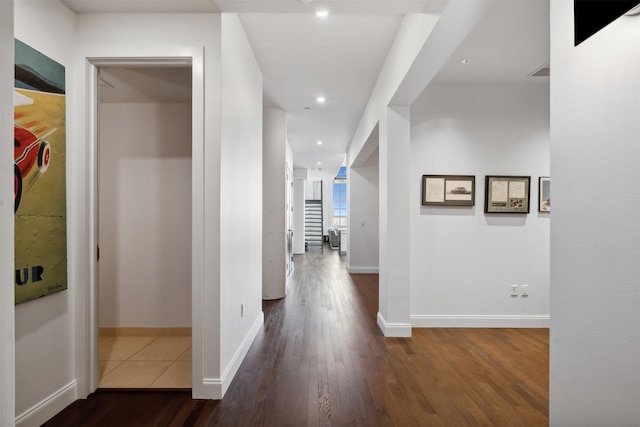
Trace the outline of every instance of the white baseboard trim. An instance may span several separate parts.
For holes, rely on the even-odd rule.
[[[355,267],[347,265],[347,271],[352,274],[368,274],[375,273],[375,274],[379,273],[379,267]]]
[[[388,323],[384,318],[380,312],[378,312],[377,317],[377,323],[380,329],[385,337],[412,337],[412,328],[411,324],[399,323]]]
[[[39,427],[72,403],[77,399],[77,384],[75,380],[52,394],[43,400],[16,417],[15,422],[15,427]]]
[[[204,399],[211,399],[218,400],[222,399],[230,385],[241,364],[249,350],[249,349],[255,338],[264,324],[264,314],[262,310],[254,322],[248,333],[220,378],[204,378],[199,394],[193,398]]]
[[[418,328],[549,328],[550,324],[550,316],[546,315],[412,315],[410,317],[412,326]]]

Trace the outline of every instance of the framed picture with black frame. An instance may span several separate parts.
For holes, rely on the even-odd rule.
[[[529,214],[530,201],[530,176],[506,176],[495,175],[491,176],[486,176],[485,185],[485,213]]]
[[[475,176],[471,175],[422,175],[422,197],[421,204],[424,206],[475,206]]]
[[[539,186],[538,191],[539,195],[538,200],[538,212],[550,212],[551,207],[550,206],[550,177],[546,176],[540,176],[539,179]]]

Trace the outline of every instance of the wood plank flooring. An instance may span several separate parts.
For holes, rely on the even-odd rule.
[[[377,274],[350,275],[346,272],[344,255],[326,248],[295,257],[294,280],[285,299],[263,302],[265,323],[222,401],[192,400],[189,392],[124,392],[98,391],[84,400],[77,400],[44,426],[400,426],[548,426],[548,362],[549,338],[547,329],[414,329],[412,339],[383,338],[376,324],[378,303]]]

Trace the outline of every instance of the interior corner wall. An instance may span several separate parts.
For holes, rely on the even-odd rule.
[[[362,166],[349,169],[349,175],[347,180],[349,201],[348,212],[349,219],[347,260],[349,273],[378,273],[379,269],[379,150],[377,147]]]
[[[100,147],[99,168],[99,225],[100,263],[98,284],[99,298],[99,327],[191,327],[191,176],[192,127],[191,103],[101,103],[99,110],[99,143]]]
[[[67,161],[67,230],[68,264],[68,290],[20,304],[15,307],[15,376],[16,380],[15,401],[16,424],[21,426],[40,425],[75,399],[77,393],[74,372],[73,300],[77,288],[86,282],[78,279],[77,268],[71,255],[77,249],[74,244],[74,236],[81,232],[74,207],[75,196],[71,190],[74,176]],[[15,6],[15,37],[35,49],[63,65],[66,72],[67,142],[67,154],[75,148],[72,129],[76,119],[69,112],[73,110],[75,96],[70,84],[74,81],[73,54],[76,20],[76,15],[59,1],[38,1],[16,1]]]
[[[640,16],[622,16],[577,46],[573,39],[573,1],[566,0],[551,2],[551,147],[553,206],[551,229],[551,321],[550,344],[550,426],[636,426],[640,424],[640,265],[640,224],[637,213],[640,209],[637,187],[640,123],[637,116],[640,109],[640,44]]]
[[[8,285],[14,279],[14,222],[12,196],[10,169],[6,168],[0,174],[0,253],[0,282],[7,285],[0,287],[0,425],[13,425],[15,418],[15,327],[14,287]],[[14,0],[0,1],[0,99],[12,99],[14,90],[15,61],[14,54]],[[9,164],[9,158],[13,158],[13,151],[11,143],[13,136],[12,125],[14,121],[13,102],[2,102],[0,106],[0,148],[0,163]]]
[[[220,251],[221,273],[221,336],[222,392],[223,396],[263,323],[262,298],[262,165],[263,98],[262,75],[237,14],[222,14],[222,127],[221,142],[222,146],[221,189],[221,244]]]
[[[549,176],[549,97],[547,84],[526,85],[495,85],[479,86],[431,85],[411,108],[411,319],[414,327],[447,326],[547,327],[549,319],[549,244],[550,214],[538,212],[538,176]],[[530,175],[530,214],[484,214],[485,175]],[[475,175],[475,207],[421,206],[421,183],[423,174]],[[529,297],[511,297],[511,284],[528,284]]]

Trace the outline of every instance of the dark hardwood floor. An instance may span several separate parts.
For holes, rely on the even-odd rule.
[[[412,339],[384,338],[375,323],[378,306],[377,274],[348,275],[343,255],[326,247],[324,251],[309,252],[295,257],[294,279],[285,299],[263,302],[265,323],[222,401],[192,400],[189,392],[135,391],[122,392],[98,391],[86,399],[77,401],[46,423],[46,427],[63,426],[305,426],[548,426],[548,364],[549,338],[547,329],[414,329]]]

